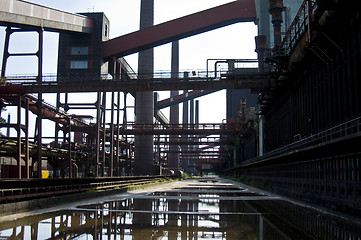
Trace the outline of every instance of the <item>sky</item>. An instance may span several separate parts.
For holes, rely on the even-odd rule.
[[[256,59],[254,38],[257,33],[257,26],[253,23],[238,23],[232,25],[184,39],[179,41],[180,53],[180,71],[189,70],[206,70],[207,59]],[[29,0],[31,2],[75,13],[88,12],[104,12],[110,21],[110,39],[115,37],[139,30],[140,0],[44,0]],[[184,0],[180,1],[170,0],[154,0],[155,4],[154,20],[157,24],[203,10],[230,2],[233,0]],[[226,118],[226,97],[225,90],[199,98],[200,110],[200,123],[219,123]],[[46,32],[44,36],[44,58],[43,73],[56,73],[57,64],[58,34]],[[9,58],[7,74],[36,74],[37,65],[35,57]],[[13,35],[10,47],[11,52],[34,52],[37,48],[37,35],[32,33]],[[155,48],[155,71],[170,71],[171,65],[171,44],[166,44]],[[133,69],[137,70],[137,53],[126,57]],[[4,28],[0,27],[0,56],[2,60],[4,38]],[[55,95],[44,95],[45,100],[55,105]],[[169,97],[169,92],[160,92],[161,99]],[[92,95],[76,94],[82,98],[92,98]],[[133,99],[129,99],[128,103],[133,104]],[[166,108],[163,112],[168,116],[168,112]]]

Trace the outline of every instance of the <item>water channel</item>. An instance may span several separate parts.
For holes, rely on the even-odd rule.
[[[213,177],[209,178],[194,179],[166,184],[157,187],[125,193],[101,199],[79,202],[55,209],[25,214],[20,218],[0,222],[0,239],[128,239],[159,239],[181,240],[192,239],[196,240],[209,239],[278,239],[334,239],[361,240],[361,227],[359,223],[312,208],[293,203],[277,196],[269,195],[240,184],[227,180]]]

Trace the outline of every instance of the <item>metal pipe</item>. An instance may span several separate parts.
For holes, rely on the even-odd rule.
[[[217,65],[220,63],[227,63],[227,60],[223,60],[221,61],[216,61],[214,65],[214,70],[215,68],[214,73],[214,78],[217,78],[217,74],[218,70],[217,69]]]
[[[258,62],[258,59],[207,59],[206,62],[206,77],[208,80],[209,76],[209,71],[208,67],[209,65],[209,61],[216,61],[215,66],[215,71],[214,69],[215,75],[214,79],[215,77],[216,79],[217,68],[217,64],[220,63],[226,63],[231,60],[235,62],[236,63],[254,63]]]
[[[282,47],[281,34],[281,27],[283,22],[282,13],[284,10],[283,0],[269,0],[270,7],[269,11],[272,17],[273,28],[274,32],[274,47],[275,49],[279,49]]]

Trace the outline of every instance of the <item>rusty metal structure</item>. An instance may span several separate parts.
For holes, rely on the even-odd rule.
[[[266,189],[355,216],[360,214],[361,187],[360,154],[360,94],[361,90],[359,81],[360,71],[360,9],[346,1],[315,1],[305,0],[302,4],[292,23],[285,33],[279,38],[279,23],[282,23],[282,13],[284,4],[280,1],[270,1],[270,11],[274,28],[274,48],[265,48],[265,36],[258,37],[257,52],[265,72],[272,71],[287,73],[276,78],[275,87],[260,96],[260,105],[263,122],[263,135],[262,150],[251,134],[245,139],[241,147],[244,153],[225,173],[247,179]]]
[[[202,150],[196,146],[205,144],[211,135],[229,135],[242,134],[242,130],[235,124],[219,123],[207,125],[199,124],[197,120],[180,124],[174,118],[170,123],[160,110],[167,105],[173,108],[179,103],[191,100],[190,117],[194,120],[197,113],[192,99],[225,88],[251,88],[255,91],[269,88],[272,83],[272,78],[255,74],[228,76],[229,72],[222,73],[216,69],[214,73],[207,70],[196,74],[180,73],[176,70],[151,74],[149,69],[140,70],[136,74],[122,56],[190,36],[238,22],[256,21],[255,2],[246,0],[237,1],[154,26],[146,21],[140,31],[109,40],[109,21],[103,13],[90,13],[74,14],[19,0],[17,1],[5,1],[1,6],[2,15],[0,19],[1,25],[7,26],[1,75],[2,81],[0,88],[2,106],[18,106],[17,124],[1,123],[2,128],[16,128],[17,138],[2,135],[1,154],[8,159],[15,159],[16,165],[2,164],[2,177],[21,178],[44,177],[44,171],[51,170],[53,177],[119,176],[137,174],[148,175],[153,167],[157,174],[172,168],[179,172],[182,159],[191,159],[190,164],[195,167],[194,161],[200,162],[197,167],[201,172],[202,161],[207,161],[207,157],[215,158],[218,171],[222,166],[223,161],[217,146],[224,145],[225,140],[219,141],[210,141],[207,148],[216,148],[212,151]],[[46,75],[42,73],[43,57],[43,31],[59,32],[58,70],[56,75]],[[14,56],[29,56],[34,54],[38,59],[38,74],[34,76],[11,76],[6,72],[8,59]],[[38,51],[34,53],[10,53],[9,46],[12,34],[23,31],[38,32],[39,38]],[[150,120],[142,121],[141,115],[152,108],[145,106],[137,95],[144,91],[150,91],[152,98],[145,101],[148,105],[154,99],[151,91],[162,90],[194,90],[184,95],[174,91],[170,100],[155,101],[154,117],[158,120],[153,124],[153,113]],[[135,146],[144,140],[137,140],[145,138],[154,139],[157,144],[151,143],[151,151],[146,154],[148,160],[146,164],[136,159],[143,150]],[[127,98],[130,94],[138,99],[136,105],[137,119],[135,123],[127,122]],[[96,96],[95,102],[71,102],[71,93],[94,92]],[[45,138],[42,133],[44,118],[55,123],[55,137]],[[36,129],[33,138],[29,132],[29,116],[30,112],[36,115]],[[44,93],[56,93],[55,107],[42,101]],[[188,142],[186,152],[178,152],[180,145],[173,145],[185,137]],[[92,111],[96,114],[69,114],[70,111]],[[167,157],[172,154],[177,156],[175,162],[169,165]],[[144,67],[151,59],[147,56],[144,60],[140,60],[140,68]],[[173,136],[167,143],[158,140]],[[146,18],[152,17],[150,13],[144,10]],[[174,26],[185,26],[180,28]]]
[[[359,147],[361,123],[360,85],[359,81],[361,56],[360,9],[343,0],[309,0],[299,1],[299,9],[290,25],[287,19],[289,12],[287,0],[271,0],[267,1],[251,0],[240,0],[124,35],[113,39],[109,39],[109,21],[103,13],[71,14],[22,1],[5,1],[1,6],[0,24],[7,27],[1,76],[0,94],[2,107],[14,105],[18,108],[17,124],[1,123],[2,128],[15,128],[17,137],[1,136],[0,156],[14,157],[17,163],[13,177],[20,178],[41,177],[46,163],[59,170],[61,176],[77,177],[80,173],[93,176],[116,176],[134,174],[134,138],[141,136],[153,140],[153,163],[146,163],[155,167],[160,175],[162,171],[198,169],[201,174],[202,167],[249,180],[266,189],[294,197],[352,215],[360,215],[361,185],[361,159]],[[253,21],[259,23],[259,35],[255,39],[258,65],[258,69],[235,69],[235,62],[255,62],[248,59],[217,59],[214,71],[178,73],[175,62],[172,71],[162,72],[133,71],[123,57],[129,54],[150,49],[157,46],[238,22]],[[200,124],[195,120],[194,99],[221,89],[248,89],[251,94],[258,93],[258,107],[247,108],[247,99],[240,101],[243,93],[229,91],[229,102],[238,101],[238,112],[234,112],[224,123]],[[159,101],[152,97],[151,115],[157,120],[129,123],[127,116],[127,95],[135,96],[142,91],[151,91],[170,90],[174,91],[169,99]],[[44,75],[41,68],[43,51],[42,34],[44,30],[60,32],[59,63],[57,75]],[[38,58],[38,74],[34,76],[13,76],[6,74],[7,59],[15,55],[34,56]],[[20,31],[36,31],[39,36],[39,47],[36,53],[9,53],[10,35]],[[42,126],[43,119],[49,119],[56,123],[56,133],[51,145],[43,145]],[[179,104],[185,102],[182,124],[173,119],[169,120],[162,114],[161,109]],[[95,103],[73,103],[68,100],[68,94],[93,91],[96,95]],[[94,122],[89,121],[88,116],[68,114],[69,109],[91,109],[95,111]],[[42,101],[42,93],[57,93],[57,106],[50,106]],[[29,133],[29,111],[37,114],[36,129],[33,139]],[[217,70],[217,63],[227,64],[227,71]],[[174,156],[179,162],[168,164],[168,155]],[[46,17],[39,21],[38,11],[47,12]]]

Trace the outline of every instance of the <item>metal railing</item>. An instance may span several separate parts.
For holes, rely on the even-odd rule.
[[[318,7],[318,6],[315,1],[312,1],[304,0],[301,6],[292,23],[288,29],[283,39],[282,45],[283,47],[284,52],[282,53],[289,55],[290,53],[294,48],[299,40],[303,35],[308,27],[309,12],[313,16]],[[308,3],[310,3],[310,5],[308,8]]]
[[[214,73],[204,70],[195,70],[191,71],[185,76],[184,72],[177,73],[178,77],[177,78],[171,77],[172,73],[171,71],[158,71],[154,73],[137,74],[133,72],[127,73],[127,77],[121,78],[113,77],[108,74],[103,74],[99,75],[95,74],[44,74],[41,78],[41,84],[38,80],[38,76],[34,75],[25,74],[7,75],[4,79],[2,85],[9,85],[13,84],[27,86],[37,86],[41,85],[44,86],[64,84],[73,83],[91,82],[96,83],[107,82],[105,83],[113,82],[136,83],[154,83],[187,82],[202,82],[219,81],[225,78],[220,77],[217,78],[213,77],[206,77],[210,73]],[[220,73],[225,76],[229,71],[224,71]]]
[[[125,124],[123,130],[142,130],[140,129],[149,130],[180,130],[178,129],[185,130],[220,130],[229,129],[231,130],[238,129],[237,124],[233,124],[213,123],[206,123],[202,124],[161,124],[163,125],[157,124]]]
[[[154,144],[156,145],[160,145],[165,147],[173,145],[177,146],[191,146],[196,147],[202,149],[209,148],[213,148],[217,146],[226,145],[230,144],[232,143],[225,138],[215,137],[208,137],[196,135],[187,135],[182,137],[176,136],[178,137],[156,136],[154,139]]]
[[[361,116],[323,131],[304,138],[282,147],[271,151],[266,153],[261,157],[252,160],[252,162],[258,161],[264,159],[288,153],[295,150],[300,150],[320,143],[324,143],[333,140],[352,135],[361,132]]]

